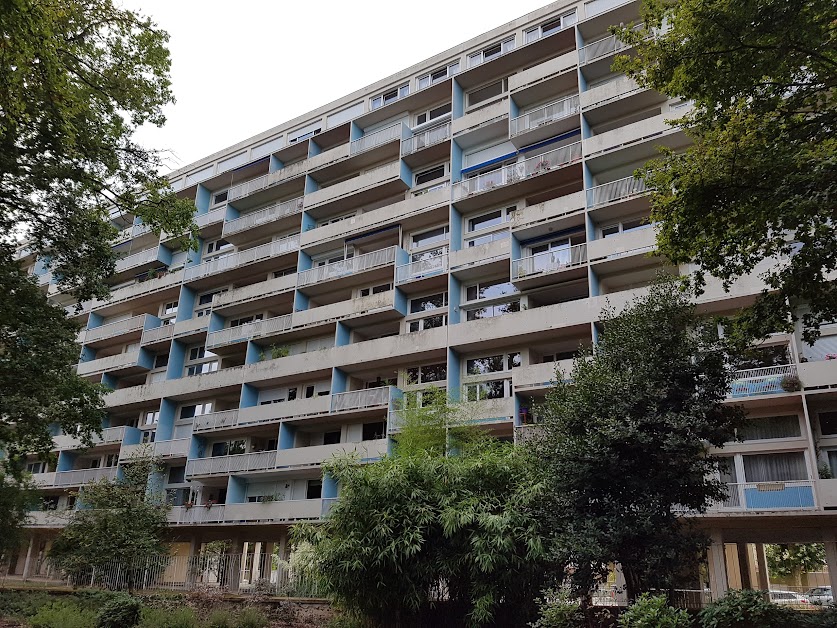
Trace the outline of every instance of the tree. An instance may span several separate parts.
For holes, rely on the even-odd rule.
[[[35,501],[34,488],[28,480],[9,476],[0,467],[0,529],[3,533],[0,537],[0,563],[7,564],[11,553],[18,548],[21,538],[20,532]]]
[[[49,423],[58,422],[86,438],[101,427],[101,390],[79,380],[70,369],[77,360],[76,327],[65,320],[63,311],[50,305],[21,268],[13,253],[22,239],[59,279],[61,288],[81,300],[109,295],[107,280],[117,259],[110,243],[116,232],[110,221],[111,212],[135,214],[155,230],[187,235],[192,225],[193,203],[175,197],[159,173],[163,155],[140,147],[131,140],[134,129],[145,123],[163,125],[162,106],[173,101],[169,77],[168,35],[147,18],[114,5],[113,0],[68,0],[54,4],[29,0],[0,0],[0,180],[0,290],[5,296],[0,311],[0,447],[9,451],[12,459],[22,451],[50,452]],[[8,471],[19,473],[13,464]]]
[[[800,302],[807,304],[802,319],[808,341],[815,339],[821,322],[837,318],[837,288],[829,279],[837,267],[837,233],[833,226],[837,188],[837,135],[837,7],[832,0],[766,0],[739,2],[732,0],[645,0],[642,12],[644,27],[632,31],[630,24],[619,31],[620,38],[635,45],[637,54],[618,57],[614,69],[625,71],[641,85],[694,103],[694,111],[676,120],[694,143],[685,151],[668,151],[639,171],[652,190],[652,218],[660,223],[658,250],[675,263],[694,262],[701,268],[693,276],[699,294],[707,274],[720,278],[724,285],[754,271],[763,260],[782,259],[763,275],[767,286],[756,303],[739,317],[734,328],[743,338],[758,338],[788,327]]]
[[[558,569],[571,565],[566,575],[574,593],[584,596],[607,576],[609,564],[620,563],[630,599],[652,588],[669,588],[698,558],[707,540],[682,517],[683,511],[704,512],[709,504],[725,495],[724,487],[714,476],[720,461],[707,452],[707,444],[718,447],[735,438],[734,430],[743,423],[742,410],[723,404],[734,373],[712,323],[700,319],[675,281],[660,281],[618,313],[609,307],[602,312],[602,330],[597,346],[575,359],[569,380],[560,372],[539,414],[543,421],[526,443],[544,476],[545,489],[539,516]]]
[[[141,572],[148,559],[158,559],[169,554],[168,545],[163,541],[167,526],[168,506],[163,495],[149,490],[149,477],[162,469],[161,464],[142,450],[120,468],[120,476],[112,480],[105,479],[84,485],[79,495],[81,508],[73,511],[72,517],[52,544],[49,555],[56,567],[77,578],[88,577],[92,569],[98,570],[102,578],[126,578],[129,590],[136,580],[136,573]],[[104,568],[116,560],[127,570],[116,574]]]
[[[766,556],[768,568],[771,576],[779,578],[791,576],[797,585],[802,585],[802,575],[808,572],[821,571],[826,564],[825,548],[823,544],[770,544],[765,547]]]
[[[533,601],[541,587],[543,550],[537,525],[531,514],[540,490],[523,452],[508,443],[470,436],[455,439],[455,451],[437,445],[445,442],[447,425],[437,421],[451,412],[439,399],[430,406],[407,413],[394,455],[364,466],[353,458],[338,458],[325,465],[323,470],[340,483],[340,497],[323,524],[294,528],[294,539],[314,544],[322,589],[347,610],[393,625],[427,615],[434,605],[444,603],[444,616],[479,625],[495,620],[502,625],[522,625],[535,614]],[[436,443],[428,450],[420,450],[410,437],[418,433],[422,443]],[[469,430],[458,425],[460,436]]]

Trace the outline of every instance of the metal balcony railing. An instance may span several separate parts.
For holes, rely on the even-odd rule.
[[[78,363],[77,370],[78,375],[88,375],[97,373],[101,373],[134,365],[138,363],[141,351],[137,350],[82,362]]]
[[[717,504],[716,508],[734,510],[786,510],[815,509],[815,504],[812,480],[803,481],[777,481],[734,483],[727,484],[728,490],[728,496],[726,500]]]
[[[393,246],[321,266],[309,269],[299,273],[297,277],[297,286],[301,287],[341,277],[355,274],[378,267],[394,263],[397,247]]]
[[[277,459],[277,450],[206,458],[195,459],[187,461],[186,474],[190,476],[201,475],[211,475],[272,469],[276,467]]]
[[[219,221],[223,221],[226,214],[227,206],[223,206],[213,210],[196,216],[195,221],[196,225],[201,228]]]
[[[732,386],[730,396],[734,398],[770,394],[776,394],[786,392],[782,386],[782,382],[785,377],[797,375],[797,369],[795,364],[790,364],[737,371]]]
[[[247,196],[268,187],[269,183],[270,174],[265,174],[254,179],[229,188],[227,195],[228,203]]]
[[[303,208],[303,197],[298,197],[293,199],[274,204],[262,209],[229,221],[224,224],[222,234],[224,237],[237,233],[278,220],[284,217],[300,213]]]
[[[623,42],[615,35],[611,35],[602,39],[589,44],[579,49],[578,53],[579,59],[579,64],[585,64],[605,56],[630,47],[632,46]],[[634,25],[633,30],[640,30],[644,27],[644,23]]]
[[[117,472],[117,467],[76,470],[60,472],[56,472],[54,481],[56,486],[67,486],[82,485],[88,482],[106,479],[115,479]]]
[[[179,439],[155,441],[154,446],[154,455],[162,457],[184,457],[188,454],[191,443],[191,438],[183,438]]]
[[[338,393],[332,394],[332,411],[336,412],[349,410],[370,408],[389,405],[390,400],[397,389],[392,386],[385,386],[383,387]]]
[[[253,322],[208,333],[205,345],[207,349],[239,342],[244,342],[257,337],[290,329],[291,325],[291,313],[259,321]]]
[[[150,343],[163,341],[169,339],[173,336],[174,326],[173,324],[169,324],[145,330],[143,332],[140,343],[142,345]]]
[[[438,250],[438,254],[402,265],[396,267],[396,284],[402,284],[446,272],[448,268],[448,257],[447,246]]]
[[[88,343],[108,338],[138,330],[143,328],[147,314],[142,314],[137,316],[106,324],[86,330],[84,337],[84,342]]]
[[[401,138],[402,132],[402,123],[396,124],[363,136],[355,140],[350,143],[350,155],[358,154],[376,147]]]
[[[510,120],[510,137],[514,137],[537,127],[557,121],[580,113],[579,96],[574,95],[549,104]]]
[[[587,207],[592,208],[609,203],[630,198],[637,195],[643,194],[649,190],[644,181],[631,176],[593,187],[587,190]]]
[[[587,244],[581,244],[561,249],[554,249],[512,261],[512,276],[517,279],[535,275],[558,271],[584,264],[587,260]]]
[[[451,124],[450,122],[421,131],[402,141],[401,152],[402,157],[406,156],[428,147],[442,142],[451,137]]]
[[[235,426],[238,423],[239,409],[233,409],[231,410],[221,411],[194,417],[193,428],[193,432],[198,432],[207,431]]]
[[[117,261],[115,267],[115,273],[123,272],[137,266],[157,260],[159,253],[159,247],[156,246],[130,255]]]
[[[184,281],[189,281],[222,272],[226,270],[297,250],[299,246],[299,233],[291,236],[255,247],[220,257],[185,269],[184,274]]]
[[[540,174],[569,165],[581,159],[581,143],[577,142],[530,158],[524,161],[512,164],[457,182],[453,187],[453,201],[458,200],[499,187],[515,183]]]

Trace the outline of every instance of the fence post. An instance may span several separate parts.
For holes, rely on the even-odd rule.
[[[95,572],[96,570],[95,565],[92,569],[91,574],[91,579],[90,586],[91,588],[94,586]]]

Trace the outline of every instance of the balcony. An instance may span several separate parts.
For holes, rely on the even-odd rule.
[[[268,187],[270,182],[270,174],[265,174],[250,180],[229,188],[227,195],[227,201],[230,202],[243,198]]]
[[[198,265],[186,268],[184,272],[184,281],[193,281],[218,274],[228,270],[266,260],[298,250],[299,244],[299,234],[254,247],[213,259]]]
[[[512,371],[512,381],[515,392],[523,392],[528,393],[536,391],[543,391],[547,390],[554,385],[556,378],[556,369],[567,375],[572,371],[573,365],[573,360],[568,359],[555,362],[548,362],[528,365],[517,368]]]
[[[155,441],[153,445],[153,455],[164,459],[177,458],[186,458],[189,452],[192,438],[182,438],[173,440],[163,440]],[[128,460],[137,452],[149,446],[142,444],[125,445],[121,448],[119,456],[120,461]]]
[[[496,102],[476,108],[453,120],[451,124],[452,135],[457,138],[457,143],[464,149],[494,138],[499,134],[507,135],[508,123],[508,113],[509,109],[508,98],[504,97]]]
[[[111,245],[116,246],[133,239],[138,238],[146,234],[151,233],[151,227],[143,224],[135,224],[120,231],[114,239]]]
[[[35,275],[37,285],[40,287],[45,287],[52,283],[53,277],[53,273],[48,271],[39,275]]]
[[[630,199],[645,194],[648,190],[644,181],[631,176],[593,187],[586,191],[587,199],[587,207],[590,209],[616,202]]]
[[[397,388],[393,386],[384,386],[382,387],[361,390],[336,393],[331,396],[331,408],[332,412],[340,412],[378,408],[387,408],[391,400],[401,396],[401,391]]]
[[[644,256],[656,249],[656,234],[653,223],[608,237],[587,242],[589,261],[595,264],[596,273],[611,274],[638,268],[641,262],[636,256]]]
[[[564,223],[554,224],[554,221],[567,217],[572,217],[584,210],[585,204],[585,197],[583,191],[568,194],[540,203],[520,208],[515,211],[512,221],[511,228],[518,240],[523,240],[544,235],[552,228],[560,229]]]
[[[447,123],[424,130],[414,134],[410,137],[403,140],[401,147],[401,156],[406,157],[430,147],[438,145],[447,140],[451,137],[451,122]]]
[[[324,500],[316,499],[309,500],[284,500],[271,502],[227,504],[214,505],[209,508],[202,505],[197,505],[189,508],[182,506],[172,508],[168,516],[169,523],[176,525],[188,525],[206,523],[226,523],[231,524],[293,522],[298,521],[311,521],[320,519]]]
[[[99,445],[120,444],[123,440],[126,428],[122,425],[117,427],[103,428],[100,435],[93,435],[92,440],[93,446]],[[63,434],[53,438],[54,445],[54,449],[63,450],[79,449],[85,447],[79,437],[68,434]]]
[[[293,313],[294,328],[307,327],[324,324],[333,324],[334,321],[351,319],[362,316],[365,324],[377,323],[383,320],[393,320],[401,317],[406,313],[398,311],[396,299],[396,294],[392,289],[377,293],[324,305]]]
[[[511,119],[509,125],[509,135],[517,146],[527,145],[556,136],[579,126],[578,116],[580,109],[578,95],[573,95],[528,112],[516,118]]]
[[[397,161],[372,169],[359,175],[312,192],[305,195],[305,209],[311,209],[329,206],[350,197],[352,206],[361,206],[366,203],[402,192],[409,188],[410,184],[402,178],[402,170],[400,161]]]
[[[322,396],[270,404],[261,405],[213,413],[196,417],[193,424],[193,432],[199,433],[224,430],[275,423],[284,419],[327,414],[330,409],[330,399],[326,396]]]
[[[394,141],[400,141],[402,134],[402,123],[396,124],[363,136],[351,142],[349,153],[352,156],[372,149]]]
[[[145,367],[141,364],[142,356],[141,350],[137,350],[82,362],[77,365],[77,373],[81,376],[88,376],[97,375],[110,372],[133,370],[150,367]]]
[[[754,511],[813,510],[815,506],[813,487],[813,481],[779,481],[736,483],[728,483],[728,498],[710,508],[710,511]]]
[[[611,35],[584,46],[578,50],[579,65],[585,65],[600,59],[604,59],[609,56],[615,53],[633,47],[629,44],[625,44],[615,35]],[[633,30],[641,30],[644,26],[644,22],[634,25]]]
[[[782,382],[785,377],[795,377],[797,373],[796,364],[790,364],[737,371],[731,388],[730,397],[734,399],[763,395],[780,394],[787,392],[782,388]]]
[[[670,125],[666,120],[672,116],[667,113],[648,118],[584,139],[584,154],[587,159],[596,158],[590,167],[594,174],[643,159],[648,159],[658,155],[657,146],[664,145],[674,148],[687,144],[688,139],[681,128]]]
[[[227,206],[223,206],[195,216],[195,222],[199,229],[201,229],[217,223],[223,222],[226,216],[227,210]]]
[[[396,285],[400,285],[421,280],[446,273],[449,266],[448,261],[449,255],[446,247],[439,249],[439,253],[433,256],[406,264],[397,266],[395,280]]]
[[[370,270],[393,264],[395,260],[398,247],[393,246],[360,255],[344,260],[309,269],[297,274],[297,286],[300,288],[348,276],[355,275]]]
[[[224,238],[236,235],[254,228],[259,227],[280,221],[284,218],[296,215],[301,213],[303,208],[303,197],[298,197],[293,199],[274,204],[262,209],[244,215],[229,221],[224,224],[222,234]]]
[[[276,468],[277,454],[276,450],[233,455],[194,459],[188,460],[186,467],[186,476],[198,476],[226,475],[233,473],[270,470]]]
[[[84,330],[81,341],[82,344],[90,344],[141,330],[143,329],[149,316],[147,313],[136,316]]]
[[[160,248],[156,246],[151,248],[129,255],[117,261],[115,267],[114,274],[120,274],[135,269],[159,260]]]
[[[237,308],[242,309],[247,307],[256,301],[270,298],[283,293],[292,292],[296,285],[296,275],[287,275],[236,288],[215,296],[212,303],[213,311],[220,311]],[[225,312],[225,316],[233,312]]]
[[[632,79],[626,76],[621,75],[611,79],[596,85],[596,86],[581,93],[580,98],[581,108],[586,112],[592,109],[613,103],[626,97],[644,90]]]
[[[560,185],[581,177],[580,167],[577,172],[567,167],[580,162],[582,154],[581,143],[577,142],[541,154],[516,163],[457,182],[453,187],[453,201],[461,208],[466,210],[479,207],[489,200],[474,198],[487,193],[492,193],[491,202],[503,200],[512,196],[521,196],[536,188],[543,188],[548,182],[543,181],[534,182],[534,179],[545,176],[555,180],[548,183]],[[502,194],[495,193],[501,189]]]
[[[213,350],[222,346],[244,342],[263,336],[286,331],[291,328],[291,314],[288,314],[253,322],[208,333],[205,345],[208,350]]]
[[[170,325],[163,325],[153,328],[144,330],[142,334],[140,342],[141,346],[148,346],[165,343],[172,339],[174,330],[174,325],[168,324]]]
[[[115,479],[117,475],[117,467],[74,470],[55,473],[54,486],[80,486],[92,481],[109,480]]]
[[[279,450],[277,460],[279,468],[300,468],[318,466],[335,456],[356,455],[363,461],[379,459],[387,453],[388,442],[386,438],[355,443],[347,443],[302,447]]]
[[[530,280],[536,277],[542,277],[549,276],[550,281],[554,280],[554,275],[574,268],[579,269],[586,277],[587,243],[560,249],[554,249],[512,261],[512,280],[520,286],[522,280]],[[526,287],[534,287],[536,282],[527,281]],[[574,277],[580,273],[571,273]]]

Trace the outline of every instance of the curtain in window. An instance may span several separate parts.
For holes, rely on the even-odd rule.
[[[753,419],[744,427],[739,430],[739,436],[745,440],[751,440],[781,438],[797,437],[801,436],[801,431],[798,415],[788,415],[786,416],[778,416],[764,417]]]
[[[808,476],[803,452],[749,455],[743,457],[746,482],[794,481],[799,480],[807,480]]]

